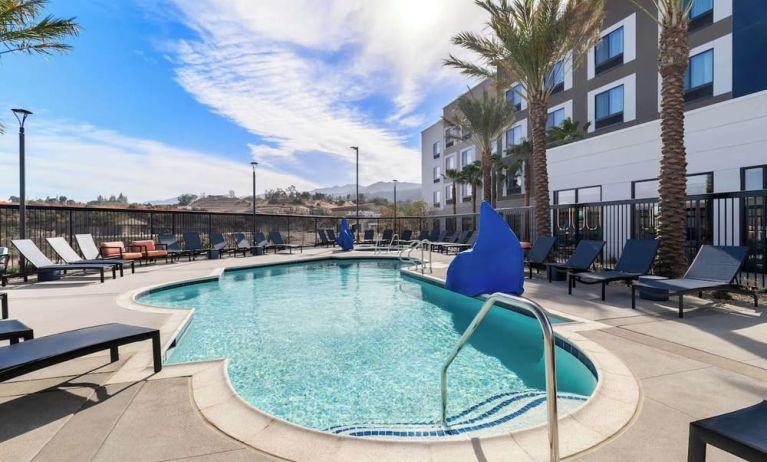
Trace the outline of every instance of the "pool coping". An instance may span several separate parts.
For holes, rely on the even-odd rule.
[[[161,374],[153,375],[151,371],[151,351],[143,350],[138,352],[110,379],[110,383],[190,375],[192,397],[202,416],[212,425],[233,438],[268,454],[294,461],[377,461],[384,460],[428,461],[466,460],[476,456],[479,449],[489,461],[500,458],[524,461],[548,461],[548,440],[546,424],[498,435],[465,437],[460,436],[438,439],[369,439],[333,434],[300,426],[260,410],[238,395],[231,384],[227,371],[228,359],[213,360],[165,366]],[[595,390],[585,403],[572,412],[559,413],[560,454],[564,458],[590,451],[619,435],[635,418],[641,397],[639,382],[630,370],[615,356],[598,344],[580,335],[578,331],[606,327],[596,322],[579,320],[571,315],[551,312],[573,322],[554,325],[557,336],[574,346],[592,363],[598,378]],[[373,259],[397,259],[391,255],[370,255],[351,253],[300,257],[281,262],[260,262],[225,268],[217,268],[208,275],[148,286],[122,294],[116,298],[119,305],[124,308],[171,315],[160,330],[164,339],[163,356],[167,353],[191,320],[194,310],[179,308],[170,309],[154,307],[137,302],[136,297],[156,290],[214,280],[223,273],[252,268],[326,260]],[[444,286],[443,279],[403,269],[405,274],[418,276]]]

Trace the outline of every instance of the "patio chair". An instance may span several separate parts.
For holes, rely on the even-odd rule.
[[[0,292],[0,318],[3,319],[7,319],[9,315],[8,312],[9,309],[8,304],[8,294],[4,292]]]
[[[537,274],[541,268],[545,268],[555,244],[555,238],[552,236],[539,236],[530,249],[525,260],[525,264],[527,264],[529,272],[529,278],[532,279],[532,273],[534,267]]]
[[[159,243],[164,246],[164,248],[168,253],[173,261],[183,256],[187,256],[191,262],[191,257],[190,252],[182,249],[182,247],[177,238],[174,234],[164,233],[158,235],[158,239]]]
[[[760,462],[767,461],[767,400],[762,402],[733,412],[691,422],[689,427],[688,462],[706,462],[706,445],[709,444],[747,461],[754,462]]]
[[[554,272],[561,273],[567,273],[588,271],[598,257],[601,253],[605,243],[604,241],[590,240],[581,240],[576,247],[569,259],[564,263],[546,263],[548,281],[552,282]]]
[[[185,247],[186,252],[188,252],[190,259],[196,260],[197,256],[207,254],[208,249],[204,248],[201,238],[199,233],[195,232],[184,232],[183,236]]]
[[[151,340],[153,348],[154,371],[159,372],[162,368],[160,336],[159,330],[124,324],[112,323],[68,331],[28,340],[12,345],[0,347],[0,382],[8,380],[57,364],[104,350],[110,349],[110,363],[119,360],[118,347],[144,340]]]
[[[375,233],[373,229],[369,229],[364,231],[362,244],[372,244],[374,241]]]
[[[299,245],[289,244],[284,241],[279,231],[275,230],[269,232],[269,236],[272,244],[271,247],[275,249],[275,253],[281,250],[288,250],[292,255],[292,250],[298,248],[302,254],[303,246]]]
[[[100,279],[102,283],[105,281],[105,270],[112,270],[113,279],[116,279],[116,265],[112,264],[55,264],[45,256],[41,250],[29,239],[11,240],[14,246],[26,260],[30,264],[35,267],[34,273],[40,274],[41,273],[57,271],[81,270],[84,272],[94,271],[100,273]],[[23,275],[25,283],[28,279],[29,273],[23,268]]]
[[[319,239],[319,245],[325,247],[329,246],[331,244],[329,240],[328,239],[326,232],[322,229],[318,229],[317,232]]]
[[[380,241],[383,243],[388,243],[392,241],[394,233],[392,229],[385,229],[382,234]]]
[[[146,261],[146,257],[140,247],[126,246],[122,241],[114,241],[110,242],[101,242],[99,246],[99,253],[103,259],[108,260],[115,259],[129,261],[138,261],[140,265],[142,261]]]
[[[429,237],[429,231],[427,230],[421,230],[417,238],[418,242],[419,241],[427,240]]]
[[[250,251],[251,253],[255,250],[260,249],[263,254],[267,246],[267,242],[264,240],[253,246],[250,241],[246,237],[245,233],[235,233],[235,240],[236,244],[237,252],[243,252],[243,256],[246,256]],[[257,236],[262,233],[256,233]]]
[[[685,294],[697,292],[700,296],[704,290],[729,290],[740,291],[732,283],[748,257],[749,248],[744,246],[721,246],[703,245],[699,250],[695,258],[682,278],[662,280],[655,280],[632,284],[631,288],[632,294],[632,308],[636,309],[636,289],[641,288],[665,292],[671,295],[678,295],[678,317],[683,319],[683,299]],[[754,294],[755,305],[759,303]]]
[[[586,284],[601,284],[601,300],[605,300],[605,289],[607,284],[616,281],[633,281],[648,273],[651,269],[657,253],[659,241],[654,239],[631,239],[627,240],[620,258],[614,269],[609,271],[591,272],[568,273],[568,294],[572,294],[572,290],[575,286],[576,281]]]
[[[440,242],[436,243],[437,251],[441,253],[444,252],[446,253],[449,246],[455,245],[462,244],[464,239],[468,237],[468,231],[456,231],[450,236],[446,238],[444,242]]]
[[[10,259],[10,254],[9,250],[5,247],[0,247],[0,277],[7,271],[8,263]]]
[[[444,244],[443,247],[445,249],[445,253],[450,254],[451,251],[459,252],[473,247],[477,237],[478,233],[473,231],[465,231],[463,236],[459,238],[459,242],[451,244]]]
[[[227,241],[222,233],[213,233],[210,235],[211,243],[211,250],[217,251],[222,255],[227,254],[231,255],[239,251],[239,249],[229,247]]]
[[[163,244],[156,244],[151,238],[146,240],[137,240],[131,242],[131,247],[140,250],[148,262],[153,262],[159,258],[164,258],[166,263],[168,263],[169,258],[173,259]]]
[[[96,259],[90,260],[86,259],[82,259],[63,237],[55,237],[51,238],[46,238],[47,242],[58,256],[67,264],[105,264],[116,265],[120,272],[120,276],[124,277],[124,264],[130,264],[132,273],[135,273],[135,268],[134,261],[122,260],[116,260]]]
[[[326,229],[325,231],[328,239],[331,244],[331,246],[335,246],[337,243],[337,237],[334,230],[332,229]]]
[[[106,264],[115,263],[121,264],[124,268],[125,264],[130,264],[132,273],[135,273],[135,260],[124,260],[117,258],[107,258],[102,255],[91,234],[76,234],[75,239],[82,254],[86,262],[101,262]],[[66,263],[71,263],[67,259],[62,257]]]
[[[413,231],[409,229],[404,229],[401,234],[399,241],[401,243],[407,243],[411,242],[412,238]]]

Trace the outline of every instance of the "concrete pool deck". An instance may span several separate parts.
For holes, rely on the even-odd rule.
[[[639,408],[625,427],[609,439],[575,458],[587,461],[686,461],[687,427],[690,421],[753,404],[767,396],[767,326],[763,309],[732,305],[719,305],[690,297],[690,302],[701,308],[688,311],[684,320],[677,319],[674,304],[640,303],[637,310],[631,310],[628,291],[621,287],[608,288],[606,303],[599,300],[598,290],[580,285],[570,298],[563,283],[548,284],[541,277],[526,285],[526,294],[547,308],[591,321],[567,327],[573,331],[618,356],[639,382]],[[141,375],[142,345],[127,349],[120,362],[109,365],[107,355],[96,355],[72,361],[0,385],[0,460],[222,460],[280,460],[237,441],[252,437],[258,442],[256,430],[248,425],[223,428],[237,440],[214,428],[205,412],[223,395],[211,388],[206,398],[198,391],[205,388],[205,377],[222,373],[218,363],[172,366],[145,381]],[[125,295],[144,287],[185,279],[204,277],[224,267],[301,259],[301,255],[266,256],[141,267],[135,275],[98,285],[94,278],[70,278],[57,282],[14,286],[9,290],[11,316],[33,327],[37,336],[100,323],[117,321],[159,328],[183,320],[184,312],[169,313],[164,310],[135,311],[120,306]],[[455,445],[446,448],[385,446],[366,457],[381,460],[540,460],[537,448],[545,450],[545,439],[536,440],[515,456],[494,444]],[[298,447],[290,437],[272,437],[269,446],[290,450],[298,460],[318,460],[321,452],[332,455],[333,447]],[[711,448],[708,461],[738,460]],[[442,276],[447,258],[437,257],[434,276]],[[329,249],[311,249],[304,256],[331,255]],[[169,341],[174,331],[163,330],[163,342]],[[220,406],[217,412],[231,417],[232,410]],[[602,413],[587,418],[597,420],[611,417]]]

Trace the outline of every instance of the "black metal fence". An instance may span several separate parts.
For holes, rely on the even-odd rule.
[[[750,250],[748,259],[740,279],[741,284],[753,287],[766,287],[767,265],[767,190],[760,190],[688,196],[686,204],[687,237],[685,249],[689,260],[693,258],[702,244],[748,246]],[[604,240],[606,244],[603,254],[603,264],[609,266],[615,263],[620,256],[625,241],[630,238],[655,238],[659,214],[658,199],[636,199],[620,201],[559,205],[552,206],[552,223],[553,233],[557,240],[558,258],[566,258],[580,239],[591,239]]]

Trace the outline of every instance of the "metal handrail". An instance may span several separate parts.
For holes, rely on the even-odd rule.
[[[559,445],[556,396],[557,394],[555,356],[555,339],[552,326],[543,307],[529,299],[502,293],[494,293],[487,299],[458,342],[441,370],[441,419],[443,426],[447,426],[446,416],[447,396],[447,371],[452,362],[482,322],[490,310],[499,300],[527,310],[531,312],[539,322],[543,331],[546,381],[549,447],[550,451],[550,462],[559,462]]]
[[[433,273],[432,262],[432,248],[431,241],[427,239],[423,239],[423,240],[411,242],[408,247],[401,249],[398,257],[400,261],[404,262],[409,261],[416,261],[416,269],[420,264],[422,274],[424,273],[426,260],[427,262],[428,260],[430,273]],[[413,260],[411,256],[413,251],[420,248],[421,252],[421,256],[420,260]],[[427,245],[429,249],[429,260],[424,259],[425,248]],[[407,252],[407,256],[403,255]]]

